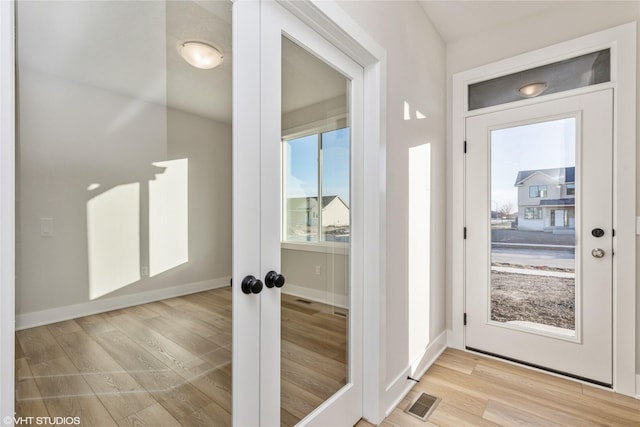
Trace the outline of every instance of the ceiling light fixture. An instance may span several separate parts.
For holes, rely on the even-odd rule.
[[[547,89],[548,85],[546,82],[534,82],[532,83],[528,83],[518,88],[517,92],[521,96],[529,98],[538,96],[544,92]]]
[[[223,53],[216,48],[206,43],[195,41],[188,41],[179,45],[178,50],[183,59],[196,68],[205,69],[211,69],[220,65],[223,61]]]

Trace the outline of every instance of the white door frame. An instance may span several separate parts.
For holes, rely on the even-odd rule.
[[[384,377],[384,303],[381,297],[384,293],[386,269],[385,230],[386,176],[386,51],[372,38],[334,1],[287,1],[279,2],[300,19],[350,56],[364,68],[364,138],[366,145],[364,156],[364,179],[368,184],[364,190],[364,209],[367,214],[364,224],[368,242],[364,255],[364,265],[377,267],[365,270],[363,279],[368,286],[363,299],[364,309],[364,346],[367,356],[364,361],[363,372],[365,384],[363,416],[375,422],[384,419],[384,412],[380,405],[382,398]],[[14,399],[15,269],[15,128],[15,105],[14,0],[2,0],[0,4],[0,228],[0,417],[14,416]]]
[[[452,220],[451,250],[452,268],[451,272],[452,290],[451,298],[452,328],[448,332],[448,345],[462,350],[465,344],[463,318],[465,303],[464,278],[464,160],[463,145],[465,138],[465,118],[471,115],[482,114],[538,102],[535,98],[467,112],[467,88],[469,84],[577,56],[584,53],[611,47],[611,80],[609,84],[614,90],[614,162],[613,221],[615,230],[613,268],[613,361],[614,369],[613,376],[614,390],[619,393],[635,397],[638,393],[636,385],[636,217],[636,24],[633,22],[466,71],[453,75],[452,124],[452,203],[449,215]],[[545,96],[545,100],[592,91],[587,87]]]

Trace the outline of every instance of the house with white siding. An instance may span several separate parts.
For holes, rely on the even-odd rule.
[[[555,233],[575,232],[575,167],[566,167],[546,169],[519,171],[514,185],[518,188],[518,229],[525,230],[554,232]]]

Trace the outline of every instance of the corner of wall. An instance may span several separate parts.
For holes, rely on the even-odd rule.
[[[447,331],[443,331],[438,337],[431,341],[420,357],[415,360],[398,375],[386,387],[383,398],[385,411],[385,416],[387,416],[399,405],[416,383],[408,377],[417,378],[422,377],[425,373],[435,362],[440,355],[444,352],[447,347]]]

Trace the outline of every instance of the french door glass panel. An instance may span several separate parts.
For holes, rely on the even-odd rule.
[[[281,426],[293,426],[347,384],[347,363],[350,281],[349,269],[350,181],[350,142],[348,91],[351,82],[341,74],[284,36],[282,40],[282,123],[292,126],[304,135],[291,140],[283,134],[283,180],[285,184],[283,206],[285,228],[281,250],[281,268],[288,282],[283,290],[281,306],[282,331],[281,378]]]
[[[604,384],[612,384],[612,244],[612,94],[609,89],[595,92],[467,118],[466,193],[466,314],[465,345],[470,348],[496,354]]]
[[[34,313],[47,314],[111,311],[36,327],[17,325],[16,416],[80,417],[82,425],[112,425],[121,424],[176,425],[200,422],[207,425],[231,424],[231,263],[232,186],[231,75],[232,2],[214,1],[114,1],[28,1],[16,3],[18,99],[17,252],[16,313],[21,321]],[[178,55],[181,43],[196,39],[217,46],[226,56],[220,67],[206,70],[195,68]],[[136,307],[125,306],[154,300],[159,301]],[[178,299],[158,300],[192,292]]]

